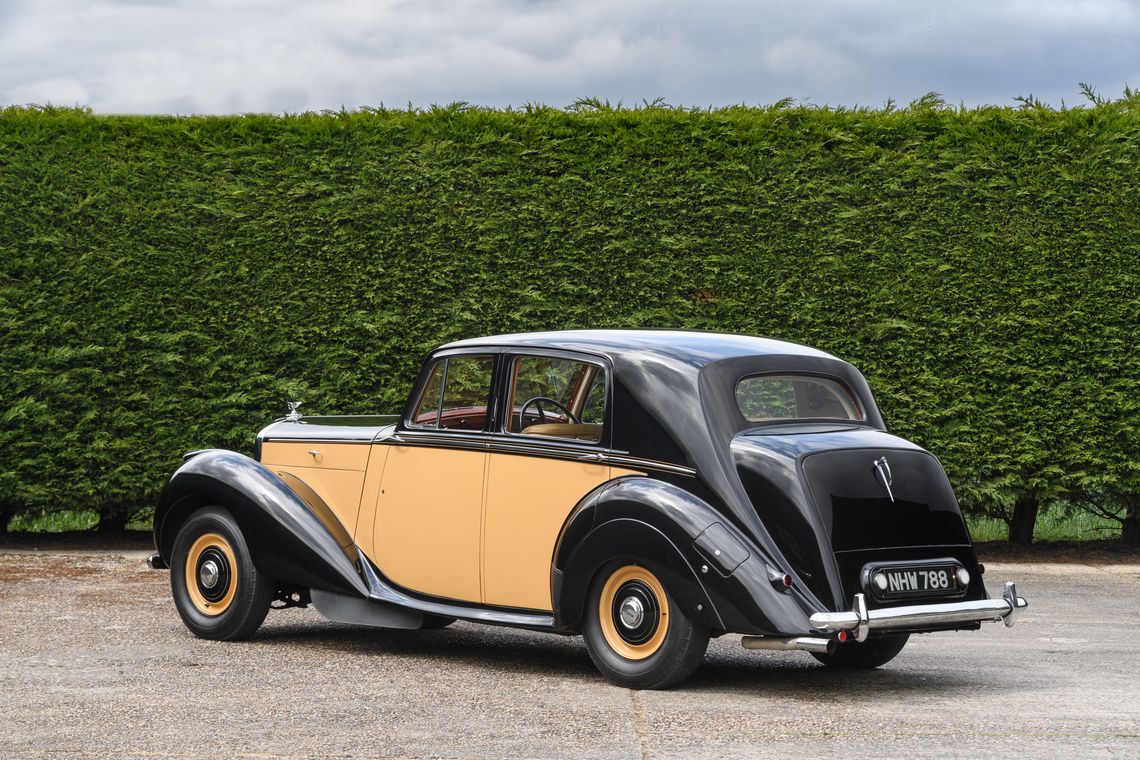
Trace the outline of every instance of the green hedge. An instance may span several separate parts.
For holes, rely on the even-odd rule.
[[[679,326],[766,335],[819,346],[855,363],[869,376],[890,427],[939,454],[968,507],[1002,511],[1027,492],[1046,502],[1083,486],[1135,494],[1140,488],[1140,98],[1128,92],[1123,99],[1060,112],[1040,107],[953,109],[930,97],[903,109],[731,108],[708,111],[656,107],[493,110],[456,106],[428,110],[229,117],[98,116],[75,109],[10,108],[0,111],[0,510],[10,513],[88,507],[113,515],[152,502],[184,450],[210,446],[249,449],[255,431],[296,397],[309,413],[398,409],[425,351],[445,340],[504,331],[595,326]]]

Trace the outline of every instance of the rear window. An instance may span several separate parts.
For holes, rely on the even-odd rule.
[[[864,421],[865,415],[854,395],[842,384],[832,379],[802,375],[757,375],[743,378],[737,383],[735,395],[741,414],[750,422],[763,422],[802,419],[818,419]]]

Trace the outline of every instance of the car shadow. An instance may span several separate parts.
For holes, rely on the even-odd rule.
[[[250,643],[289,641],[292,645],[367,658],[398,657],[444,662],[490,670],[506,669],[515,674],[539,674],[586,681],[600,681],[601,677],[590,660],[581,638],[463,623],[441,630],[400,630],[346,625],[320,620],[263,627]],[[714,693],[748,693],[814,702],[847,701],[854,694],[874,692],[879,697],[936,693],[942,696],[974,691],[983,684],[968,673],[931,670],[897,661],[875,670],[829,669],[803,653],[757,653],[719,647],[711,649],[704,662],[678,690]]]
[[[948,673],[944,669],[936,672],[897,661],[876,669],[843,669],[826,667],[803,653],[783,653],[761,658],[748,653],[740,657],[722,657],[710,656],[685,684],[686,689],[719,693],[762,692],[767,696],[816,702],[847,702],[855,696],[873,693],[878,698],[893,696],[918,696],[935,693],[942,697],[975,691],[980,684],[967,673]]]
[[[362,657],[399,657],[430,660],[434,662],[448,661],[491,670],[505,668],[516,673],[554,674],[572,678],[598,676],[579,637],[564,636],[491,626],[459,624],[439,630],[404,630],[366,627],[321,621],[314,623],[293,623],[262,628],[249,643],[286,641],[295,646],[353,654]]]

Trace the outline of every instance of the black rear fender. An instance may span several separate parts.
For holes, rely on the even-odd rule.
[[[797,633],[806,630],[808,612],[796,593],[778,588],[769,572],[770,564],[751,541],[709,503],[674,485],[648,477],[630,477],[593,493],[575,512],[564,527],[554,558],[553,581],[557,627],[574,628],[581,619],[590,583],[605,563],[622,559],[638,561],[661,575],[662,581],[689,616],[717,630],[745,633]]]
[[[367,587],[357,568],[358,553],[348,533],[325,504],[302,482],[289,475],[290,483],[255,460],[238,453],[224,450],[208,450],[191,456],[175,473],[162,492],[156,509],[154,530],[156,549],[168,565],[178,530],[188,517],[203,506],[216,504],[225,508],[234,516],[250,549],[253,562],[257,569],[280,582],[329,591],[367,596]]]
[[[694,570],[668,538],[651,526],[635,520],[619,519],[608,522],[591,532],[570,561],[562,576],[572,580],[564,584],[555,624],[559,627],[572,627],[577,625],[583,613],[589,586],[603,566],[611,562],[644,564],[657,576],[686,615],[716,629],[722,629],[723,625]]]

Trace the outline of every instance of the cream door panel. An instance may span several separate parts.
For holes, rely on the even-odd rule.
[[[485,600],[487,604],[549,611],[553,609],[550,591],[550,574],[555,542],[569,514],[588,491],[611,478],[611,468],[606,465],[496,453],[490,455],[484,535],[484,576]]]
[[[488,453],[480,451],[392,445],[384,469],[374,527],[374,559],[384,574],[399,585],[421,593],[464,601],[481,602],[479,550],[484,474]]]

